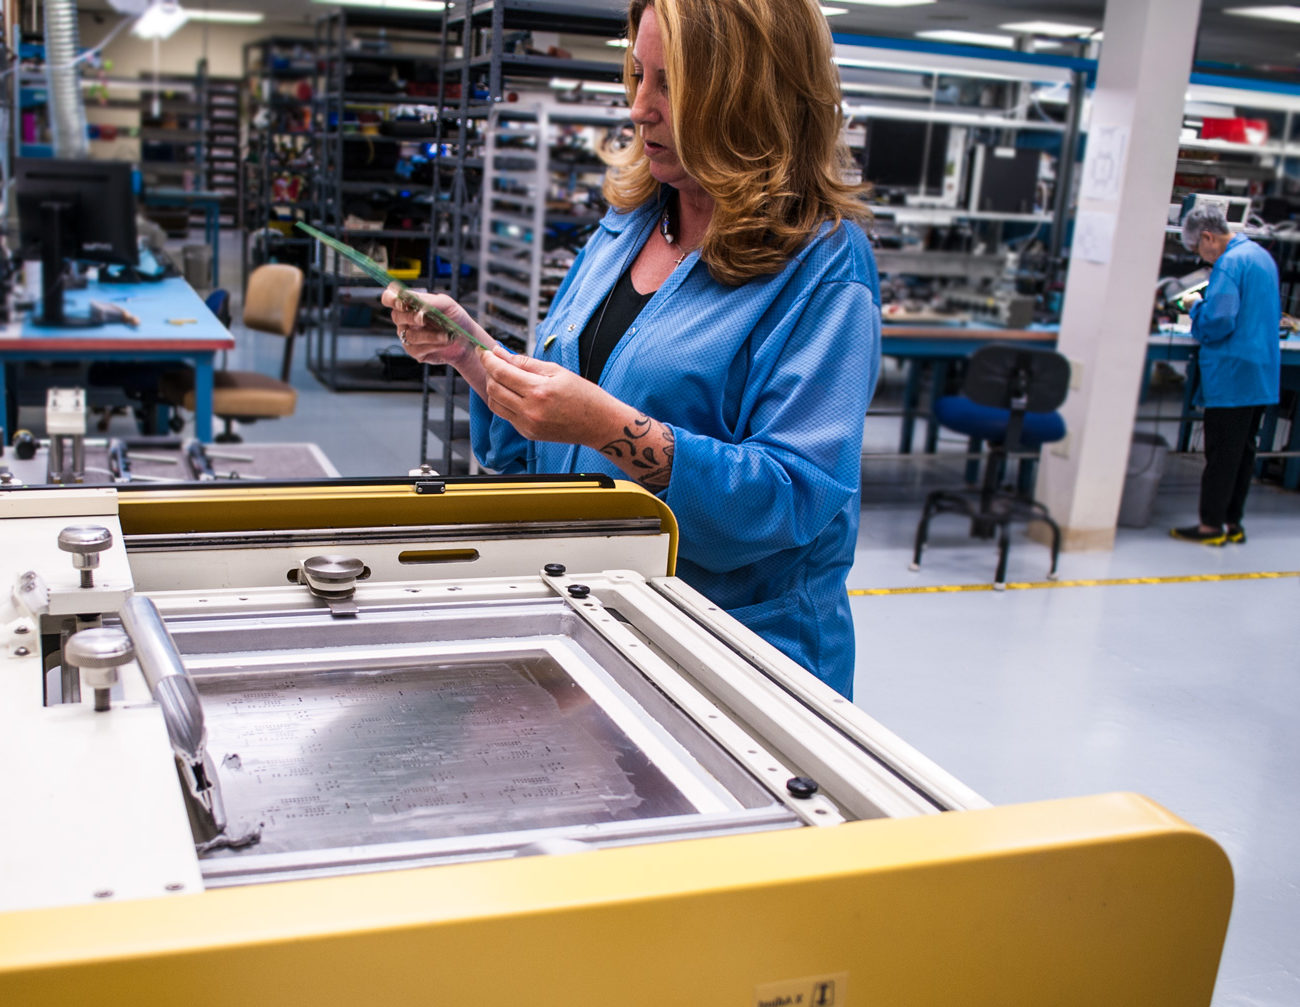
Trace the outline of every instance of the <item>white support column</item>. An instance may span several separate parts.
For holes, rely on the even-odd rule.
[[[1065,550],[1112,548],[1141,380],[1185,100],[1201,0],[1108,0],[1097,82],[1093,97],[1058,347],[1071,361],[1074,370],[1071,392],[1062,410],[1069,430],[1067,441],[1045,447],[1036,493],[1061,525]]]

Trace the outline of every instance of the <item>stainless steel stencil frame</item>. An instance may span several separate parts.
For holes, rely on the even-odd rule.
[[[233,686],[263,689],[278,682],[290,693],[313,676],[355,676],[351,688],[377,676],[408,675],[440,662],[544,660],[552,663],[689,805],[688,811],[648,819],[600,821],[541,828],[486,828],[473,834],[443,835],[417,841],[334,843],[326,848],[271,852],[257,848],[205,858],[201,865],[207,886],[502,856],[554,848],[555,841],[604,845],[797,826],[799,819],[637,671],[559,599],[485,602],[480,598],[470,605],[445,602],[363,608],[357,620],[333,620],[319,609],[169,618],[169,627],[205,700],[214,757],[219,764],[230,817],[256,816],[266,809],[244,804],[242,739],[227,732],[228,706],[216,697]],[[244,718],[246,730],[263,733],[285,716],[302,717],[305,713],[275,704]],[[328,787],[327,775],[308,766],[288,749],[280,771],[313,778],[317,788]],[[328,818],[338,809],[320,800],[301,810]],[[774,759],[754,738],[746,739],[750,751]],[[371,839],[381,830],[361,829]]]

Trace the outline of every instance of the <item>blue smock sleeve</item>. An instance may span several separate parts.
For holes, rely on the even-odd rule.
[[[878,375],[880,355],[880,313],[871,290],[863,282],[837,281],[818,285],[788,320],[784,341],[759,388],[746,435],[736,444],[676,427],[672,475],[665,499],[682,526],[681,557],[717,573],[741,568],[788,549],[803,547],[816,539],[859,490],[863,421]]]
[[[1226,340],[1234,331],[1241,305],[1238,277],[1234,269],[1213,269],[1203,300],[1193,305],[1190,312],[1192,323],[1192,334],[1200,343],[1211,344]]]
[[[494,415],[478,393],[470,392],[470,437],[472,450],[480,463],[487,468],[502,474],[515,474],[532,471],[536,450],[532,442],[525,438],[509,423]],[[590,245],[586,245],[578,254],[552,299],[552,305],[560,304],[583,271]],[[539,325],[535,334],[536,354],[557,323],[548,315]]]

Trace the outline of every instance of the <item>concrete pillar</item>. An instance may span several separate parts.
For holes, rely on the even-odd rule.
[[[1178,141],[1200,10],[1200,0],[1107,0],[1104,35],[1093,99],[1058,347],[1072,361],[1072,390],[1062,410],[1069,430],[1067,441],[1045,448],[1036,492],[1062,527],[1065,550],[1112,549],[1139,392],[1177,154]]]

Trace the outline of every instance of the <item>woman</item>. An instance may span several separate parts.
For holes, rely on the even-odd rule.
[[[605,192],[612,208],[572,267],[536,335],[535,357],[508,354],[445,295],[425,298],[492,348],[486,353],[399,308],[392,288],[383,295],[409,353],[422,361],[454,365],[472,386],[472,439],[481,463],[501,472],[604,472],[636,481],[664,499],[680,522],[678,576],[846,696],[852,695],[854,633],[845,582],[853,557],[858,522],[862,426],[879,367],[879,285],[870,246],[857,221],[868,217],[859,187],[845,183],[838,82],[825,20],[813,0],[632,0],[625,77],[635,140],[610,160]]]

